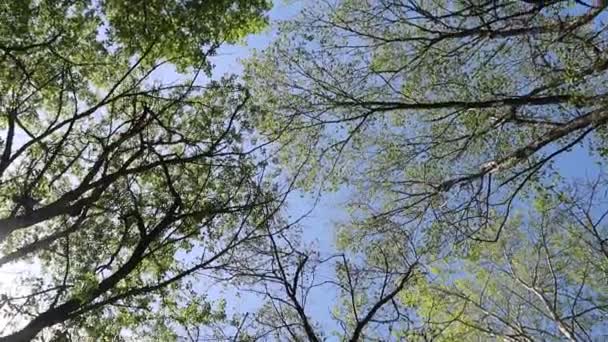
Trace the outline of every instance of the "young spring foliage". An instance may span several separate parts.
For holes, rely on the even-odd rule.
[[[606,293],[606,232],[602,205],[606,182],[590,180],[592,191],[554,165],[560,158],[591,159],[602,167],[606,155],[608,40],[606,1],[452,1],[322,0],[305,7],[299,16],[283,23],[274,44],[247,61],[245,76],[260,114],[254,126],[279,142],[277,152],[285,168],[303,175],[298,185],[307,190],[346,188],[350,192],[349,205],[353,220],[338,228],[338,245],[346,255],[342,262],[334,262],[336,278],[331,279],[339,294],[333,318],[338,321],[337,333],[343,341],[401,339],[427,341],[497,340],[520,341],[553,340],[586,341],[601,339],[605,335]],[[366,321],[364,313],[379,305],[373,320]],[[413,274],[402,287],[400,281],[413,268]],[[392,290],[402,288],[397,296],[389,297]],[[363,322],[362,334],[354,334]],[[581,167],[591,166],[591,162],[581,162]],[[602,169],[599,179],[606,179]]]

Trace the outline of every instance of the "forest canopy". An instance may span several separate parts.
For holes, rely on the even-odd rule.
[[[270,22],[271,1],[213,0],[0,1],[0,270],[13,266],[23,271],[11,283],[0,286],[0,341],[389,341],[598,341],[608,337],[608,175],[604,166],[608,155],[607,14],[605,1],[563,0],[448,1],[438,0],[321,0],[292,2],[299,13]],[[223,62],[222,46],[246,43],[250,34],[263,34],[272,41],[243,60],[243,73],[220,75],[213,68]],[[310,198],[314,204],[335,193],[345,194],[340,209],[348,217],[322,227],[328,235],[314,236],[318,206],[294,215]],[[331,244],[314,242],[332,236]]]

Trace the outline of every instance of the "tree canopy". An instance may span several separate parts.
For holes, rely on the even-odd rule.
[[[301,2],[301,13],[278,24],[272,43],[246,60],[244,74],[212,79],[214,56],[223,44],[237,43],[267,27],[271,1],[220,0],[214,1],[41,0],[0,2],[0,267],[19,265],[24,273],[0,290],[1,341],[141,340],[320,341],[596,341],[607,337],[608,297],[607,154],[608,96],[606,92],[608,35],[606,1],[320,0]],[[307,217],[290,215],[296,192],[315,197],[338,190],[346,192],[349,218],[326,228],[335,238],[330,251],[311,243]],[[577,163],[583,172],[567,173],[564,162]],[[226,292],[208,291],[211,283],[223,285]],[[227,305],[245,303],[234,312]]]
[[[234,255],[235,247],[256,239],[256,231],[272,211],[279,194],[264,187],[265,178],[245,143],[251,129],[244,117],[249,94],[231,78],[206,83],[201,79],[212,70],[209,58],[223,42],[237,42],[247,34],[261,30],[266,24],[265,13],[270,4],[265,1],[77,1],[7,1],[1,2],[0,39],[1,128],[3,137],[0,141],[0,236],[3,254],[0,263],[31,262],[42,270],[20,277],[10,293],[2,293],[1,310],[6,323],[1,341],[64,340],[68,335],[99,340],[113,340],[127,329],[129,336],[164,340],[176,335],[175,324],[204,323],[222,319],[222,302],[215,303],[193,290],[196,276],[243,255]],[[162,71],[168,64],[185,73],[174,80],[167,80]]]
[[[338,227],[338,246],[359,266],[346,269],[343,261],[336,264],[340,290],[346,304],[339,304],[343,340],[355,340],[358,324],[367,323],[360,340],[502,340],[525,341],[550,340],[595,340],[605,335],[606,295],[606,235],[602,203],[604,172],[583,181],[569,177],[558,163],[560,159],[583,160],[581,167],[605,163],[607,110],[606,99],[607,40],[605,2],[561,1],[398,1],[322,0],[304,8],[298,17],[281,24],[279,37],[271,46],[247,61],[246,82],[253,91],[255,104],[263,108],[255,123],[262,133],[282,141],[277,152],[284,166],[295,171],[303,160],[309,161],[299,183],[304,189],[327,191],[348,187],[351,221]],[[379,317],[366,321],[362,312],[373,303],[385,305]],[[350,284],[382,270],[373,283],[360,280],[361,290]],[[384,303],[392,288],[400,291]],[[416,271],[410,276],[406,265],[412,265]]]

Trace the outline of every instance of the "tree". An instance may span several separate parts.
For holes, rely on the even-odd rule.
[[[292,151],[304,150],[314,141],[317,145],[315,163],[310,163],[306,185],[310,187],[329,178],[333,185],[348,184],[358,189],[364,206],[370,206],[374,214],[407,221],[419,218],[447,227],[442,235],[457,239],[497,240],[508,217],[530,184],[541,180],[555,158],[583,142],[598,142],[594,147],[605,153],[605,143],[595,139],[604,135],[607,118],[603,84],[608,64],[605,59],[606,31],[602,20],[605,6],[595,7],[564,1],[540,2],[536,5],[521,1],[496,2],[394,1],[325,0],[305,9],[299,17],[283,25],[281,36],[271,48],[249,61],[247,79],[263,112],[255,125],[271,136],[281,138],[295,147],[283,153],[284,163],[299,162]]]
[[[299,185],[305,189],[331,190],[344,185],[352,191],[350,206],[353,221],[339,230],[344,253],[358,253],[381,241],[379,250],[399,250],[402,242],[412,239],[425,250],[418,262],[421,275],[410,279],[397,294],[396,307],[404,315],[397,321],[376,321],[386,329],[367,331],[366,339],[386,339],[391,333],[399,338],[424,341],[487,340],[593,340],[602,337],[606,306],[605,233],[601,206],[578,185],[566,190],[566,177],[554,162],[576,149],[603,166],[606,154],[607,96],[605,90],[607,37],[605,2],[559,1],[447,1],[321,0],[305,8],[298,17],[283,24],[275,44],[247,62],[246,79],[253,92],[253,104],[261,113],[253,125],[279,143],[277,150],[284,166],[301,171],[302,160],[309,160]],[[355,259],[363,265],[374,265],[374,254],[368,252]],[[597,183],[592,194],[605,192],[604,181]],[[593,202],[596,209],[582,209],[586,200]],[[397,253],[390,253],[389,262],[398,260]],[[585,194],[575,199],[570,193]],[[398,271],[393,265],[384,271]]]
[[[389,340],[426,341],[593,341],[603,338],[608,308],[608,274],[606,210],[606,176],[604,172],[594,180],[580,184],[565,185],[552,189],[541,189],[536,192],[532,209],[514,216],[506,225],[504,234],[498,242],[478,242],[437,256],[435,247],[418,238],[424,231],[392,224],[388,221],[368,220],[367,225],[375,224],[376,234],[343,234],[345,252],[325,257],[313,248],[303,248],[294,228],[285,225],[269,234],[266,242],[255,246],[258,259],[237,265],[229,274],[230,279],[239,279],[240,289],[264,299],[260,311],[239,316],[232,329],[219,329],[223,338],[243,341],[260,340],[292,340],[323,341],[333,336],[342,341],[382,341]],[[330,322],[318,312],[328,308],[333,308]],[[352,230],[350,223],[345,229]]]
[[[464,1],[320,0],[282,27],[276,43],[247,62],[244,86],[234,76],[211,82],[212,56],[223,42],[235,42],[265,26],[269,1],[229,0],[213,1],[41,0],[0,4],[0,45],[0,266],[29,263],[35,269],[24,272],[0,297],[0,312],[7,323],[0,341],[69,340],[73,337],[100,340],[200,340],[201,332],[230,340],[323,340],[331,336],[350,341],[398,339],[417,340],[560,340],[583,341],[601,338],[608,305],[606,290],[608,241],[602,195],[606,188],[605,175],[586,187],[575,183],[570,189],[555,161],[574,149],[587,151],[599,164],[605,162],[607,115],[605,2],[563,1]],[[331,190],[346,185],[351,191],[351,220],[336,228],[338,251],[319,251],[303,242],[304,228],[280,215],[289,193],[296,185],[305,190]],[[227,317],[224,298],[209,297],[202,286],[219,281],[263,301],[260,310]],[[333,298],[331,322],[313,314],[310,299],[321,291]]]
[[[505,236],[497,243],[478,244],[462,258],[449,257],[438,264],[430,281],[420,283],[417,289],[404,295],[404,300],[419,309],[425,323],[409,337],[426,336],[436,340],[480,340],[501,339],[509,341],[593,341],[604,337],[608,304],[606,241],[605,173],[592,182],[576,185],[581,192],[575,192],[571,186],[539,193],[530,214],[511,222],[505,231]],[[454,272],[454,263],[458,263],[464,272]]]
[[[0,309],[7,326],[0,341],[64,340],[71,335],[106,340],[132,336],[152,336],[164,340],[175,337],[183,326],[223,319],[222,304],[215,305],[194,287],[196,276],[207,270],[220,271],[224,265],[246,255],[234,252],[236,248],[259,239],[258,228],[281,204],[283,194],[269,186],[257,146],[247,143],[251,135],[244,108],[251,95],[232,78],[203,83],[202,76],[211,72],[210,57],[223,42],[235,42],[264,27],[268,1],[75,1],[27,1],[3,2],[0,6],[0,83],[2,88],[0,102],[0,242],[3,253],[0,264],[31,262],[42,270],[21,276],[8,292],[2,293]],[[170,65],[186,73],[166,80]]]
[[[422,275],[421,263],[423,248],[416,243],[414,238],[401,235],[392,238],[400,238],[405,242],[391,249],[385,241],[375,241],[369,238],[359,242],[362,247],[357,253],[349,252],[324,255],[312,246],[305,247],[300,238],[301,231],[294,224],[275,220],[270,224],[276,228],[268,230],[266,241],[252,247],[257,258],[234,266],[231,272],[227,272],[229,278],[236,281],[239,290],[262,299],[259,311],[240,316],[233,327],[220,326],[218,338],[244,341],[265,340],[323,341],[334,335],[344,341],[384,340],[385,333],[395,327],[401,327],[410,318],[404,306],[399,301],[399,296],[413,281]],[[323,309],[332,309],[331,322],[326,318],[312,313]]]

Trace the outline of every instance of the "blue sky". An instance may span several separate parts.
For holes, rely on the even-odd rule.
[[[263,33],[248,36],[244,43],[239,45],[225,45],[220,48],[217,55],[212,60],[215,66],[213,74],[213,78],[220,77],[225,74],[230,74],[241,73],[243,69],[239,60],[245,58],[250,55],[253,50],[258,49],[262,49],[269,45],[276,33],[276,22],[288,19],[298,13],[301,7],[302,1],[284,0],[273,0],[275,4],[269,13],[269,17],[271,21],[271,25]]]

